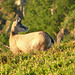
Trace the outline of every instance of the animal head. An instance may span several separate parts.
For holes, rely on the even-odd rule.
[[[18,15],[17,16],[14,21],[12,26],[11,31],[15,33],[16,34],[19,32],[27,32],[28,31],[28,27],[27,27],[21,23],[21,20]]]
[[[16,27],[18,31],[19,32],[23,32],[23,31],[27,32],[28,31],[28,27],[27,27],[21,23],[21,20],[18,16],[16,22],[17,20],[16,25]]]

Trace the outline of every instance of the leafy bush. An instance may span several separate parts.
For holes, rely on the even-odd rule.
[[[55,38],[56,35],[53,33],[58,33],[59,29],[60,28],[66,26],[68,28],[67,24],[64,23],[65,20],[63,19],[67,16],[65,15],[69,16],[69,13],[71,13],[70,9],[71,10],[75,11],[73,10],[75,9],[71,9],[71,6],[74,6],[75,1],[73,0],[69,1],[71,0],[63,0],[65,1],[61,0],[55,0],[57,1],[49,0],[42,0],[44,1],[38,0],[37,1],[35,0],[32,1],[28,0],[27,1],[25,5],[25,12],[26,14],[24,18],[23,23],[27,25],[29,29],[29,32],[37,31],[41,30],[45,31],[51,35]],[[75,14],[73,12],[72,16],[71,14],[70,16],[71,20],[70,20],[72,23],[72,19],[73,18],[74,21],[73,15]],[[51,9],[53,9],[53,16],[51,13]],[[70,28],[71,27],[73,27],[71,23]],[[69,21],[68,19],[67,23],[70,24],[68,23]],[[73,17],[71,18],[71,16]],[[65,24],[62,24],[63,23]]]
[[[2,2],[1,6],[0,4],[1,8],[4,8],[4,10],[11,13],[12,11],[16,11],[17,7],[15,4],[15,0],[6,0],[2,1]]]
[[[74,69],[75,65],[75,56],[74,51],[75,53],[74,49],[75,45],[72,45],[72,42],[68,42],[67,45],[65,42],[65,44],[63,43],[59,45],[54,45],[54,46],[53,48],[48,50],[49,51],[38,51],[33,54],[26,54],[26,53],[23,55],[21,55],[13,56],[9,51],[4,54],[1,54],[0,56],[1,60],[0,64],[1,62],[0,66],[1,66],[0,74],[7,74],[5,75],[9,74],[14,75],[12,74],[27,75],[25,74],[32,75],[41,75],[39,74],[47,75],[51,74],[56,75],[54,74],[59,75],[63,74],[66,75],[68,74],[69,75],[73,74],[74,75],[75,73]],[[71,45],[73,46],[70,46]],[[64,50],[61,50],[62,49]]]
[[[9,39],[8,40],[9,36],[4,34],[0,34],[0,45],[1,51],[0,49],[1,53],[3,51],[7,51],[8,49],[8,47],[7,47],[9,43],[8,41]]]
[[[64,43],[74,39],[73,35],[69,34],[71,35],[68,35],[64,37],[62,42]]]
[[[64,37],[64,41],[61,42],[63,43],[57,44],[56,44],[50,49],[46,51],[37,51],[33,53],[30,54],[26,53],[21,55],[17,55],[17,56],[12,55],[11,51],[10,51],[3,45],[8,45],[8,43],[9,35],[1,34],[0,35],[0,42],[1,40],[2,44],[0,44],[0,74],[3,75],[75,75],[75,44],[72,44],[72,41],[69,41],[73,39],[73,37],[69,36]],[[24,8],[25,8],[25,12],[26,14],[23,20],[21,21],[27,26],[28,26],[30,32],[41,30],[45,31],[55,38],[55,34],[53,33],[58,33],[59,29],[57,28],[64,27],[69,27],[70,30],[73,29],[73,24],[75,17],[74,18],[75,9],[74,11],[75,4],[74,6],[75,2],[74,0],[27,0],[27,1]],[[4,0],[4,1],[0,6],[4,8],[3,12],[4,10],[5,11],[9,12],[16,11],[16,6],[14,4],[14,0]],[[4,12],[2,17],[5,19],[6,17]],[[53,16],[51,13],[51,9],[53,9]],[[67,21],[67,17],[69,18]],[[2,48],[2,52],[1,50]]]
[[[0,34],[0,41],[3,42],[3,43],[8,45],[9,36],[5,34]]]

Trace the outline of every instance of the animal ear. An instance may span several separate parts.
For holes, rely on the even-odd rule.
[[[15,21],[18,19],[16,18],[20,16],[18,15],[17,13],[14,20]]]
[[[21,20],[18,16],[17,18],[16,22],[17,20],[16,25],[21,24]]]
[[[21,23],[21,17],[20,19],[19,14],[16,14],[16,16],[14,20],[15,22],[16,20],[16,25],[18,25],[18,23]]]
[[[16,26],[18,24],[19,16],[18,14],[16,21]]]

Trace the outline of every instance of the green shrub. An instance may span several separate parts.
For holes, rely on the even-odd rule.
[[[75,51],[74,50],[75,46],[70,43],[72,43],[71,41],[66,44],[62,43],[59,45],[55,45],[53,48],[46,51],[36,51],[36,52],[32,54],[28,53],[30,54],[26,53],[21,55],[14,56],[10,53],[12,52],[7,51],[6,53],[2,53],[0,56],[1,60],[0,65],[1,67],[0,74],[7,74],[5,75],[9,74],[13,75],[13,74],[17,75],[15,74],[26,75],[24,74],[30,75],[34,75],[32,74],[37,75],[41,75],[39,74],[47,75],[51,74],[56,75],[54,74],[58,75],[62,75],[60,74],[64,75],[62,74],[67,75],[67,74],[69,75],[73,74],[74,75],[75,73],[74,69],[75,65],[75,59],[74,61],[75,57],[75,53],[74,53]],[[63,49],[61,52],[61,48]],[[73,46],[70,47],[70,45],[71,45]],[[58,46],[58,50],[57,48]],[[67,48],[65,48],[66,46]],[[70,48],[68,48],[69,46]]]

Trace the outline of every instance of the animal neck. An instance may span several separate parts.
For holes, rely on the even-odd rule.
[[[17,34],[18,33],[12,32],[9,34],[12,36]]]
[[[15,23],[13,23],[11,30],[10,36],[11,35],[12,36],[18,34],[18,33]]]

